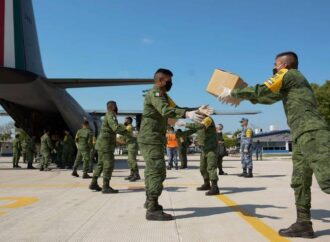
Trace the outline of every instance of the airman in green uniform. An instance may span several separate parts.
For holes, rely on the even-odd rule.
[[[74,160],[75,147],[75,143],[73,138],[68,130],[65,130],[64,133],[63,144],[62,159],[62,167],[64,167],[68,169],[72,169],[73,164]]]
[[[36,152],[36,148],[35,139],[34,135],[31,139],[28,135],[25,140],[26,144],[26,157],[28,165],[27,164],[27,169],[36,169],[33,166],[33,162]]]
[[[253,103],[272,104],[282,99],[289,127],[291,128],[293,139],[293,170],[291,186],[294,189],[297,212],[297,221],[288,228],[279,231],[279,235],[290,237],[313,237],[314,233],[312,225],[310,212],[311,204],[311,193],[312,175],[314,173],[320,187],[325,193],[330,194],[330,129],[328,125],[317,110],[317,103],[312,88],[304,76],[298,69],[298,56],[293,52],[285,52],[276,56],[275,67],[273,70],[274,75],[263,84],[245,88],[232,90],[227,90],[219,97],[223,102],[227,102],[230,96],[251,101]]]
[[[93,133],[91,129],[90,128],[89,123],[86,119],[82,124],[82,128],[78,130],[75,137],[75,141],[77,148],[77,153],[75,161],[73,168],[72,176],[79,177],[77,170],[81,162],[82,159],[83,161],[83,174],[82,178],[87,179],[92,178],[88,173],[89,168],[91,160],[91,150],[93,145],[92,143],[93,137]]]
[[[21,140],[21,152],[23,160],[23,163],[26,163],[27,161],[27,140],[26,142],[27,137],[24,137],[28,135],[25,135]]]
[[[133,120],[131,117],[126,117],[125,122],[126,129],[128,134],[124,136],[127,147],[128,153],[128,163],[130,170],[130,175],[126,178],[125,179],[130,181],[133,182],[141,179],[139,173],[138,165],[137,162],[138,146],[137,139],[134,135],[134,132],[132,124]]]
[[[118,110],[117,105],[115,101],[109,101],[107,104],[107,112],[102,123],[101,130],[96,142],[96,147],[95,147],[98,152],[98,162],[96,168],[94,172],[92,181],[89,187],[91,190],[102,191],[102,193],[118,193],[118,190],[113,189],[110,185],[110,179],[111,179],[115,161],[114,156],[114,152],[116,144],[116,137],[117,133],[124,135],[126,134],[126,126],[122,124],[118,124],[117,116]],[[103,183],[102,190],[99,186],[97,182],[98,177],[102,176],[101,175],[103,171]]]
[[[189,137],[193,132],[181,131],[183,130],[179,129],[176,132],[177,140],[178,138],[179,148],[179,158],[181,162],[180,170],[181,169],[186,169],[188,160],[187,159],[187,150],[190,144],[190,140]]]
[[[197,188],[198,191],[208,191],[205,193],[207,196],[212,195],[219,195],[217,168],[218,168],[218,139],[215,124],[211,117],[207,117],[200,123],[190,123],[185,126],[191,130],[198,130],[199,139],[202,145],[202,150],[200,162],[200,171],[202,176],[204,180],[204,184]]]
[[[13,142],[13,168],[22,168],[18,165],[21,154],[21,148],[22,150],[21,146],[20,135],[18,134],[17,133]]]
[[[154,76],[155,86],[145,95],[143,116],[140,131],[138,137],[138,143],[146,165],[145,170],[145,186],[147,199],[145,205],[147,209],[146,218],[148,220],[171,220],[173,219],[172,215],[164,213],[162,207],[158,202],[158,199],[162,192],[163,188],[163,183],[166,177],[166,168],[164,156],[164,152],[166,141],[166,133],[168,121],[168,118],[189,118],[199,122],[203,119],[204,115],[200,113],[210,112],[209,108],[206,106],[201,107],[199,110],[189,111],[185,108],[178,107],[173,100],[169,97],[167,93],[171,88],[173,75],[171,71],[164,69],[158,69]]]
[[[42,158],[41,156],[40,172],[41,171],[49,171],[52,169],[48,168],[48,167],[51,162],[51,153],[54,148],[53,144],[49,135],[50,135],[50,131],[46,130],[45,130],[44,134],[41,138],[41,146],[40,150]]]

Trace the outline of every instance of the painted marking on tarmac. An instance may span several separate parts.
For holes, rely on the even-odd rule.
[[[0,201],[14,201],[8,204],[2,205],[0,205],[0,208],[0,216],[6,214],[6,212],[2,211],[1,210],[4,209],[14,209],[24,207],[32,204],[40,200],[34,197],[0,197]]]
[[[288,239],[280,236],[278,234],[275,230],[257,218],[247,212],[242,208],[235,202],[225,195],[218,195],[217,198],[234,211],[244,220],[265,237],[270,241],[275,242],[291,242]]]

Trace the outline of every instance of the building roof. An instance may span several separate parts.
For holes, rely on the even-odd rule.
[[[277,142],[288,141],[292,141],[292,138],[291,131],[287,129],[285,130],[273,131],[269,132],[265,132],[257,134],[254,135],[253,140],[253,141],[260,140],[260,142],[270,142],[268,141]]]

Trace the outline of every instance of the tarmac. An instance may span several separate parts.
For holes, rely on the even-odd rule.
[[[200,242],[217,241],[232,242],[290,241],[310,241],[306,239],[289,239],[278,236],[277,231],[281,228],[287,227],[295,221],[294,194],[289,184],[292,170],[291,157],[265,157],[263,161],[254,161],[254,178],[241,178],[236,175],[241,172],[239,157],[225,157],[224,169],[229,175],[220,177],[219,184],[222,195],[209,197],[195,188],[202,183],[199,167],[198,155],[189,156],[189,169],[168,171],[164,189],[160,201],[166,211],[174,216],[176,220],[164,222],[146,221],[143,205],[145,198],[143,176],[144,163],[141,156],[139,164],[142,180],[138,182],[130,182],[123,179],[129,174],[125,155],[117,158],[111,186],[120,190],[119,194],[105,194],[89,191],[88,186],[90,180],[72,177],[70,170],[53,169],[50,173],[24,169],[27,165],[20,163],[23,169],[12,169],[11,158],[0,157],[0,241],[137,241]],[[323,193],[314,179],[312,190],[313,206],[312,215],[316,237],[312,241],[330,241],[330,197]]]

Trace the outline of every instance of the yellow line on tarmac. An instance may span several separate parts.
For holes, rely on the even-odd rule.
[[[275,242],[289,242],[291,241],[287,239],[278,235],[278,233],[272,228],[257,218],[247,212],[242,208],[234,201],[225,195],[218,195],[216,197],[234,211],[244,220],[249,224],[256,230],[270,241]]]
[[[34,197],[0,197],[0,201],[10,201],[11,203],[4,205],[0,205],[0,209],[14,209],[27,206],[36,202],[40,200]],[[6,214],[6,212],[0,210],[0,216]]]

